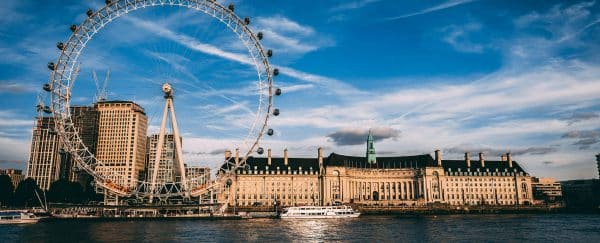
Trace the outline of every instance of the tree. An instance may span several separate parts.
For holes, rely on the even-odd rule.
[[[70,182],[64,179],[60,179],[60,180],[53,182],[50,186],[48,193],[48,201],[58,203],[79,203],[83,202],[85,198],[82,186],[77,182]]]
[[[42,190],[38,186],[35,180],[31,178],[27,178],[19,184],[15,191],[14,196],[14,206],[30,207],[37,206],[41,206],[35,192],[37,191],[40,196],[42,195]]]
[[[14,195],[14,186],[13,186],[11,178],[7,175],[0,175],[0,207],[4,207],[9,205],[12,203]]]

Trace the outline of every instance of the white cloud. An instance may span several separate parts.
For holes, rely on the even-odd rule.
[[[379,0],[360,0],[356,1],[348,1],[340,4],[330,9],[330,11],[336,12],[337,11],[341,11],[352,10],[362,8],[370,4],[375,3],[381,1]]]
[[[157,23],[132,17],[126,17],[127,20],[142,28],[153,32],[162,37],[178,43],[196,51],[219,57],[242,64],[249,65],[254,65],[253,61],[246,55],[224,51],[215,46],[201,42],[187,35],[176,33]],[[282,71],[281,74],[286,75],[301,80],[321,85],[327,87],[331,93],[341,94],[339,95],[358,94],[363,92],[341,81],[318,75],[304,72],[288,67],[277,67]],[[309,30],[284,21],[284,27],[294,31],[309,32]]]
[[[387,18],[387,20],[394,20],[411,17],[430,13],[443,10],[457,6],[469,3],[474,1],[476,0],[450,0],[448,1],[443,3],[435,6],[418,11],[394,17]]]
[[[442,30],[447,34],[443,39],[443,41],[451,45],[455,50],[463,52],[472,53],[480,53],[484,50],[484,46],[481,44],[473,43],[470,39],[470,33],[475,32],[481,30],[481,24],[475,23],[470,23],[463,26],[450,25]]]
[[[34,92],[38,90],[38,87],[30,83],[17,82],[13,81],[1,81],[0,79],[0,93],[30,93]]]
[[[255,23],[252,27],[256,32],[263,32],[264,36],[263,43],[275,52],[275,55],[286,55],[295,58],[306,53],[315,51],[321,48],[333,46],[334,42],[324,34],[316,32],[312,27],[302,25],[294,21],[282,16],[272,16],[270,17],[260,17],[256,18]]]

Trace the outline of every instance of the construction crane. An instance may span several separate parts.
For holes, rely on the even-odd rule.
[[[95,70],[92,71],[93,78],[96,85],[96,93],[94,102],[103,101],[105,101],[107,97],[107,93],[106,88],[107,90],[107,85],[110,74],[110,69],[107,69],[107,70],[104,81],[103,82],[101,86],[100,84]]]

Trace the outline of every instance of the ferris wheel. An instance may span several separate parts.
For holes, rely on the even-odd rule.
[[[55,125],[54,132],[59,136],[64,150],[71,155],[78,168],[93,176],[96,185],[115,195],[122,196],[149,197],[196,196],[204,194],[226,183],[230,183],[229,178],[236,169],[244,166],[247,158],[254,153],[261,154],[265,151],[260,145],[261,140],[265,134],[271,136],[274,132],[268,125],[269,117],[278,116],[280,111],[273,106],[273,97],[281,94],[281,89],[273,87],[273,78],[279,74],[279,70],[270,66],[269,59],[274,53],[270,50],[264,50],[260,42],[263,37],[261,32],[254,34],[249,27],[251,18],[240,18],[234,12],[234,5],[230,4],[226,7],[213,0],[105,0],[106,5],[97,11],[90,10],[86,12],[87,18],[79,25],[70,25],[72,33],[66,42],[59,42],[56,47],[60,50],[60,55],[56,62],[47,63],[51,73],[49,81],[43,86],[43,90],[49,93],[51,103],[47,106],[39,105],[38,109],[50,114],[54,117]],[[97,158],[84,143],[74,124],[71,114],[70,106],[72,99],[72,92],[76,77],[79,71],[79,58],[86,49],[87,44],[112,21],[139,9],[164,6],[172,6],[186,8],[202,13],[220,22],[228,30],[235,35],[248,51],[249,61],[256,71],[256,84],[259,90],[256,110],[247,134],[242,142],[246,147],[241,156],[231,165],[231,160],[226,160],[230,165],[226,171],[215,181],[196,188],[189,188],[192,178],[172,183],[157,182],[144,180],[137,180],[134,186],[127,186],[119,184],[112,180],[104,173],[97,173],[96,168],[106,166],[105,162]],[[172,93],[171,87],[163,86],[163,92]]]

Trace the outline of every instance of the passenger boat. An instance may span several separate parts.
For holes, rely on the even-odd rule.
[[[0,212],[0,224],[22,224],[37,223],[40,218],[31,213],[19,211],[3,211],[5,212]]]
[[[283,219],[288,218],[312,218],[316,219],[323,218],[353,218],[357,217],[361,214],[354,210],[349,206],[302,206],[300,207],[292,207],[284,208],[283,213],[279,216]]]

